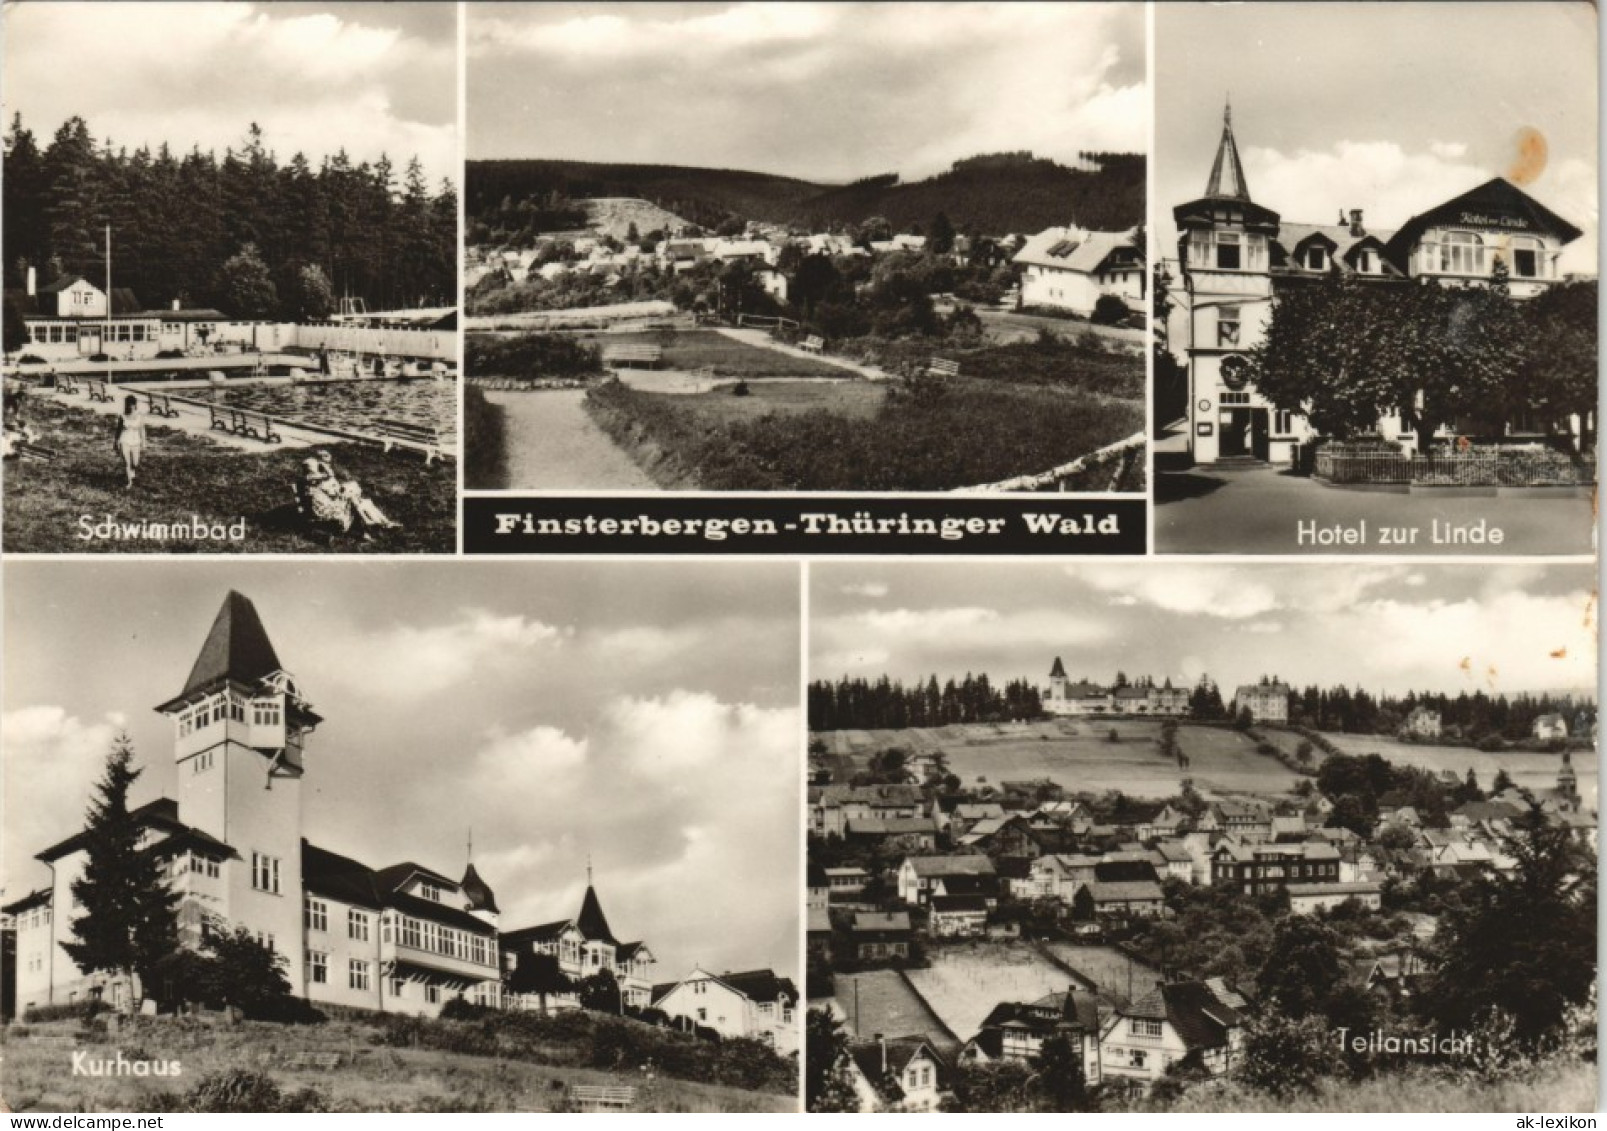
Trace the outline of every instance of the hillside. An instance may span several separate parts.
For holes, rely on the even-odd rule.
[[[1034,231],[1071,221],[1095,229],[1122,230],[1143,222],[1145,162],[1138,154],[1087,155],[1094,169],[1074,169],[1023,153],[979,156],[956,162],[950,170],[926,180],[905,184],[888,174],[841,187],[740,170],[535,160],[469,161],[466,200],[469,223],[498,227],[498,218],[520,200],[639,198],[709,229],[731,219],[799,225],[818,230],[833,224],[856,225],[873,216],[883,216],[899,231],[927,225],[940,210],[958,230],[994,235]]]
[[[607,197],[589,199],[585,202],[588,215],[588,227],[595,232],[623,241],[628,239],[633,226],[639,235],[658,230],[672,231],[686,224],[686,219],[642,199]]]

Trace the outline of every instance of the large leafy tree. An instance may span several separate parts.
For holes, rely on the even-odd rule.
[[[1524,359],[1520,381],[1516,387],[1518,403],[1511,408],[1533,413],[1550,431],[1570,415],[1578,415],[1582,424],[1580,446],[1585,453],[1593,450],[1598,389],[1597,309],[1599,284],[1593,278],[1555,286],[1520,307],[1529,341],[1545,344],[1543,349],[1531,350]]]
[[[1344,976],[1340,937],[1331,929],[1315,919],[1304,915],[1291,915],[1278,924],[1274,934],[1271,950],[1257,977],[1257,986],[1262,998],[1272,1004],[1285,1016],[1294,1019],[1325,1014],[1329,998]]]
[[[225,312],[239,318],[252,319],[267,318],[278,306],[277,290],[268,268],[255,244],[247,243],[238,252],[223,263],[220,274],[219,291],[225,305]]]
[[[1466,1031],[1496,1012],[1511,1017],[1517,1042],[1528,1048],[1542,1047],[1562,1034],[1571,1012],[1590,1002],[1596,985],[1596,864],[1594,854],[1584,849],[1564,826],[1554,826],[1536,803],[1517,822],[1519,827],[1504,846],[1517,865],[1509,874],[1494,873],[1479,878],[1442,919],[1430,950],[1434,974],[1422,998],[1423,1010],[1443,1027]]]
[[[71,922],[72,938],[62,945],[81,970],[129,979],[135,1001],[142,996],[142,981],[177,948],[177,895],[168,887],[160,859],[141,845],[142,829],[127,807],[129,789],[143,771],[133,767],[134,744],[125,733],[114,740],[87,816],[84,840],[86,859],[82,875],[71,884],[71,892],[84,913]]]

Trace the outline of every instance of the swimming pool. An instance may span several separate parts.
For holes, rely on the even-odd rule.
[[[375,422],[382,419],[435,428],[446,442],[455,442],[457,434],[457,381],[390,379],[263,386],[242,383],[184,391],[187,397],[261,412],[282,420],[367,434],[373,434]]]

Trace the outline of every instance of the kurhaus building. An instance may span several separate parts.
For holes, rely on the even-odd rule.
[[[377,869],[308,841],[303,834],[302,789],[308,767],[306,740],[322,719],[281,664],[251,600],[231,591],[224,601],[180,693],[155,708],[173,721],[178,798],[153,800],[131,814],[145,832],[145,849],[164,861],[170,885],[177,894],[181,943],[197,947],[206,931],[243,926],[285,958],[287,977],[297,993],[312,1001],[396,1012],[434,1014],[452,997],[513,1008],[535,1006],[516,990],[504,996],[503,976],[532,931],[498,934],[499,909],[493,892],[470,862],[459,880],[420,863],[404,861]],[[73,1002],[102,994],[108,979],[80,971],[60,944],[71,939],[75,910],[71,888],[86,866],[85,836],[81,831],[36,854],[52,871],[52,884],[3,909],[17,929],[16,1007]],[[617,974],[629,1003],[645,997],[653,961],[644,943],[614,944],[595,891],[588,885],[579,919],[582,948],[562,970],[576,979],[605,969]],[[568,980],[559,980],[560,1005],[578,1005]],[[558,930],[556,952],[568,959],[569,933]],[[113,980],[113,995],[127,991],[121,980]]]
[[[1268,403],[1249,382],[1247,352],[1261,342],[1278,291],[1336,272],[1381,285],[1426,279],[1447,286],[1486,286],[1499,262],[1506,264],[1514,297],[1529,298],[1562,280],[1557,261],[1563,248],[1583,233],[1503,178],[1496,178],[1413,217],[1397,230],[1368,228],[1363,209],[1353,209],[1330,224],[1290,222],[1251,198],[1228,113],[1203,197],[1176,206],[1179,278],[1168,326],[1168,342],[1188,371],[1188,447],[1196,464],[1237,457],[1280,463],[1291,461],[1295,445],[1314,436],[1304,417]],[[1410,450],[1416,435],[1395,416],[1380,420],[1380,434]]]

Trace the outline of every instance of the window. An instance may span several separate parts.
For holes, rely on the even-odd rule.
[[[433,1004],[438,1004],[441,999],[441,987],[437,984],[430,983],[425,985],[425,998],[428,1003]]]
[[[328,932],[328,911],[326,902],[308,897],[304,903],[304,913],[305,925],[308,930],[323,932]]]
[[[362,942],[367,942],[370,938],[370,916],[365,912],[354,909],[348,909],[348,933],[350,938]]]
[[[308,950],[306,955],[309,972],[309,982],[316,984],[328,984],[328,957],[325,953]]]
[[[440,886],[426,882],[421,884],[421,895],[426,899],[437,903],[441,901],[442,892]]]
[[[197,755],[192,760],[192,773],[200,773],[208,771],[214,766],[215,752],[210,750]]]
[[[1475,233],[1453,231],[1445,234],[1439,246],[1440,250],[1438,270],[1443,273],[1470,275],[1486,275],[1485,247],[1483,239]]]
[[[368,992],[371,988],[370,971],[369,962],[357,959],[349,959],[349,989]]]
[[[707,1021],[707,1008],[701,1006],[697,1011],[697,1017],[699,1021]]]
[[[1356,267],[1357,273],[1368,274],[1377,273],[1377,261],[1376,254],[1373,249],[1367,248],[1360,251],[1357,256]]]
[[[1327,255],[1326,248],[1319,244],[1314,244],[1306,250],[1306,265],[1309,270],[1324,270],[1327,265]]]
[[[1239,346],[1241,309],[1237,306],[1223,306],[1218,309],[1217,326],[1217,346],[1222,347],[1234,347]]]
[[[1242,264],[1240,234],[1236,232],[1215,232],[1216,256],[1215,266],[1219,269],[1228,270],[1239,270]]]
[[[258,890],[275,894],[280,894],[280,859],[253,852],[253,886]]]
[[[276,952],[276,947],[275,936],[270,933],[262,931],[256,931],[255,936],[257,943],[271,952]]]
[[[1539,278],[1539,242],[1525,238],[1513,240],[1513,264],[1512,273],[1518,278]]]
[[[416,919],[404,917],[401,921],[400,932],[400,944],[414,949],[420,949],[422,945],[420,923]]]
[[[1293,413],[1286,410],[1274,410],[1274,433],[1278,435],[1287,435],[1293,432]]]
[[[402,998],[405,996],[406,980],[401,978],[393,978],[391,982],[391,994],[392,998]]]
[[[1241,406],[1248,406],[1251,402],[1251,394],[1246,391],[1224,391],[1221,395],[1221,403],[1224,407]]]

